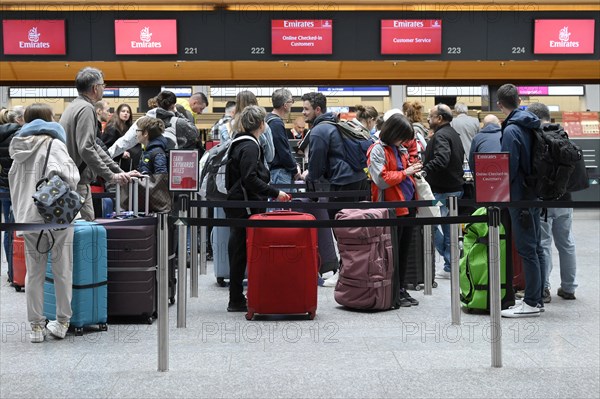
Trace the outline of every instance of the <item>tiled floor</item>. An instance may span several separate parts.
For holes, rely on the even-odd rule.
[[[6,264],[2,266],[2,283],[0,289],[0,397],[142,398],[151,397],[264,398],[394,398],[417,397],[497,398],[504,397],[527,398],[582,397],[599,398],[600,388],[599,255],[600,213],[576,210],[574,228],[578,251],[578,280],[577,301],[566,301],[555,295],[559,274],[556,269],[552,275],[553,297],[544,314],[536,319],[502,319],[503,368],[491,368],[489,317],[463,313],[461,326],[450,325],[449,281],[441,280],[431,296],[425,297],[420,291],[412,294],[421,301],[420,306],[379,313],[352,312],[343,309],[334,302],[332,288],[319,288],[319,306],[316,320],[246,321],[242,314],[226,313],[227,289],[217,287],[213,274],[200,277],[200,297],[188,299],[187,329],[176,329],[176,305],[170,308],[169,372],[157,372],[157,324],[110,325],[107,332],[87,332],[82,338],[69,335],[62,342],[51,338],[41,344],[30,344],[27,334],[24,293],[18,293],[6,284]],[[555,266],[559,261],[554,250]]]

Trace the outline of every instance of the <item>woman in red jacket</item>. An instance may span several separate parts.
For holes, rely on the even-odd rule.
[[[415,196],[415,187],[413,175],[421,170],[422,166],[417,157],[417,148],[415,140],[413,127],[406,117],[400,114],[394,114],[383,124],[379,139],[369,150],[368,159],[368,168],[373,182],[372,186],[372,195],[373,201],[412,201]],[[411,297],[404,287],[409,251],[412,235],[412,226],[402,225],[398,227],[398,242],[397,247],[399,254],[400,306],[405,307],[418,305],[418,301]],[[399,217],[416,215],[415,209],[397,208],[395,213]]]

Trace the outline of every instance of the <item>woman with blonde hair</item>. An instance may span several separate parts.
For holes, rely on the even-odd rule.
[[[418,145],[418,149],[419,153],[423,153],[427,145],[427,143],[425,139],[428,135],[428,130],[423,124],[422,115],[424,108],[422,104],[418,101],[413,101],[411,102],[405,102],[402,107],[403,113],[411,123],[415,133],[415,138]]]
[[[236,97],[236,106],[232,120],[225,124],[223,124],[219,130],[220,142],[226,142],[234,138],[238,133],[243,131],[243,128],[240,123],[240,116],[242,111],[247,107],[251,105],[258,105],[258,100],[253,92],[246,90],[238,93]],[[274,159],[274,147],[271,130],[267,123],[264,133],[259,138],[259,143],[264,153],[264,161],[266,167]]]

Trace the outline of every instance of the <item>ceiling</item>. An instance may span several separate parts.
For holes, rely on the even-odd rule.
[[[473,83],[510,82],[541,82],[545,83],[560,82],[596,83],[600,81],[600,61],[512,61],[501,61],[274,61],[197,61],[123,62],[0,62],[0,85],[16,84],[72,84],[77,71],[86,66],[93,66],[103,70],[107,83],[135,83],[139,85],[171,83],[201,84],[258,82],[313,83],[327,84],[332,82],[379,83],[392,84],[418,82],[436,82],[453,83],[468,82]]]

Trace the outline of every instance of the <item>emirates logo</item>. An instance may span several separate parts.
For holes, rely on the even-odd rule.
[[[38,33],[38,27],[32,27],[28,32],[28,41],[19,41],[19,48],[42,49],[48,49],[51,47],[49,42],[44,42],[40,40],[41,33]]]
[[[28,33],[28,38],[30,42],[38,43],[36,42],[38,42],[41,35],[42,34],[38,33],[37,27],[32,27],[32,28]]]
[[[568,42],[570,38],[571,33],[569,31],[567,25],[560,30],[559,36],[559,40],[560,40],[563,42]]]
[[[151,41],[152,37],[152,33],[150,31],[149,27],[144,27],[140,32],[140,40],[147,43]]]

